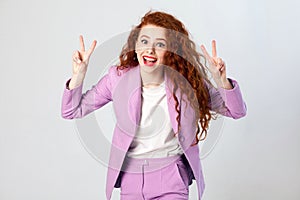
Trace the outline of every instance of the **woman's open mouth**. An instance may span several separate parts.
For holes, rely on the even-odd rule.
[[[155,57],[149,56],[143,56],[144,65],[150,66],[150,67],[154,66],[157,60]]]

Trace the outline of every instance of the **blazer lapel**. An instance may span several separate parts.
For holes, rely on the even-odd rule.
[[[170,80],[168,74],[167,76],[166,69],[164,75],[165,82],[165,86],[167,101],[169,114],[171,123],[174,133],[177,133],[178,131],[178,123],[176,119],[177,115],[177,112],[175,107],[176,103],[174,98],[173,95],[173,85]]]
[[[142,99],[141,94],[141,89],[142,91],[141,84],[140,67],[138,64],[138,66],[131,69],[132,71],[131,75],[128,79],[128,82],[130,86],[130,92],[129,104],[129,108],[131,119],[134,123],[134,125],[138,126],[140,122],[141,114]]]
[[[181,94],[180,89],[177,89],[175,93],[179,103],[180,116],[180,120],[181,128],[179,132],[178,127],[178,123],[176,119],[178,115],[175,107],[177,103],[173,97],[174,81],[178,81],[179,83],[183,81],[187,81],[182,75],[170,68],[165,68],[165,78],[166,92],[168,100],[168,106],[170,119],[174,133],[178,133],[179,142],[181,146],[184,151],[190,147],[194,140],[197,129],[197,126],[196,126],[198,118],[196,117],[197,115],[194,110],[190,105],[190,103],[188,99],[183,100],[184,96]],[[192,87],[187,84],[186,90],[193,90]]]
[[[116,115],[117,123],[118,128],[120,129],[130,137],[132,138],[135,136],[136,128],[138,127],[140,118],[141,110],[141,80],[139,71],[139,67],[134,67],[124,74],[123,76],[117,84],[114,90],[113,95],[113,100],[114,110]]]
[[[136,131],[139,126],[140,121],[141,117],[142,99],[141,77],[140,74],[140,66],[136,66],[138,67],[134,67],[124,74],[124,76],[118,84],[118,91],[114,93],[119,95],[114,98],[115,110],[116,116],[118,120],[118,127],[126,134],[128,139],[123,138],[123,144],[119,144],[125,149],[128,149],[129,146],[136,133]],[[181,125],[181,131],[179,132],[178,127],[178,123],[176,119],[177,115],[178,115],[175,106],[176,102],[173,96],[173,92],[174,84],[169,75],[168,70],[165,70],[164,76],[165,82],[165,87],[169,116],[170,120],[174,133],[178,133],[179,142],[184,150],[188,148],[192,143],[194,139],[195,135],[196,127],[194,127],[195,116],[193,109],[188,106],[187,107],[179,105],[181,113],[180,121]],[[181,98],[178,91],[176,91],[176,96],[178,99],[180,105],[181,103]]]
[[[132,68],[129,72],[131,71],[130,76],[126,77],[126,81],[128,81],[128,86],[130,89],[126,91],[130,91],[129,103],[128,108],[130,112],[130,116],[131,120],[136,124],[134,125],[139,126],[141,115],[142,97],[141,92],[142,94],[141,79],[140,71],[140,67],[139,65],[136,67]],[[176,103],[173,97],[172,88],[172,81],[169,80],[169,76],[167,74],[166,69],[164,75],[165,83],[165,87],[167,100],[169,115],[171,123],[174,133],[177,133],[178,129],[178,124],[176,119],[177,115],[177,113],[175,107]]]

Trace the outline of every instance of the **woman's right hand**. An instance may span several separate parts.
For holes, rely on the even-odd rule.
[[[82,84],[83,81],[86,73],[87,72],[87,68],[91,54],[92,54],[96,46],[97,41],[95,39],[93,42],[91,46],[88,50],[85,50],[85,47],[83,37],[81,34],[79,38],[80,40],[80,50],[76,50],[73,54],[72,59],[73,57],[72,66],[73,66],[72,69],[73,75],[68,87],[69,89],[73,89],[74,88],[81,84]]]
[[[72,62],[73,68],[73,75],[85,75],[91,54],[92,54],[96,46],[96,40],[94,40],[89,50],[85,50],[85,47],[83,37],[81,34],[79,38],[80,40],[80,50],[75,51],[73,55],[73,64]]]

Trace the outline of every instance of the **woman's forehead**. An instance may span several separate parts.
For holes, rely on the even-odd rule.
[[[144,36],[148,37],[146,36],[153,38],[165,38],[166,29],[164,28],[153,25],[146,25],[141,28],[139,36],[142,37],[140,36]]]

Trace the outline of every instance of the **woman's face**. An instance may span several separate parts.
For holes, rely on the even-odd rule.
[[[165,30],[164,28],[149,24],[142,27],[139,34],[136,44],[136,48],[135,46],[138,61],[141,68],[143,70],[147,72],[151,72],[160,67],[163,62],[164,55],[167,49],[167,46]]]

